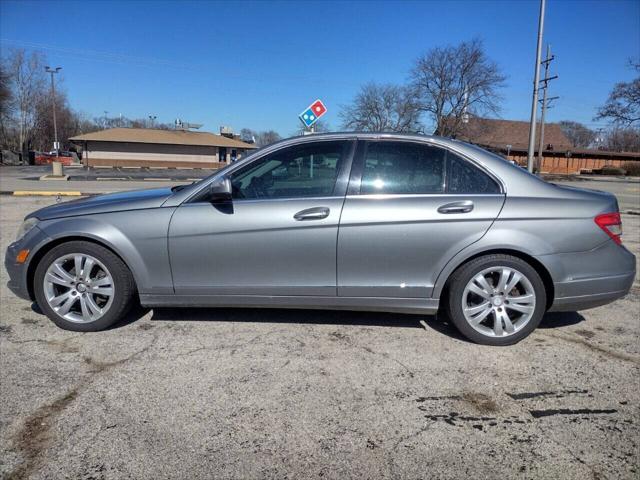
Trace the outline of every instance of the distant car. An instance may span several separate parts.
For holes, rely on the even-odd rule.
[[[63,151],[58,152],[53,151],[49,152],[42,152],[35,154],[35,165],[48,165],[55,161],[61,163],[66,166],[72,165],[75,162],[77,162],[77,156],[75,152]]]
[[[514,344],[535,330],[546,310],[577,310],[603,305],[627,294],[635,276],[635,258],[621,243],[621,222],[615,197],[610,194],[552,185],[480,148],[454,140],[433,137],[384,134],[320,134],[286,140],[267,147],[197,183],[187,186],[110,194],[46,207],[27,216],[16,241],[8,247],[5,263],[10,276],[9,287],[20,297],[33,300],[61,328],[79,331],[101,331],[123,318],[136,296],[147,307],[283,307],[361,310],[432,314],[442,309],[463,335],[475,342],[492,345]]]

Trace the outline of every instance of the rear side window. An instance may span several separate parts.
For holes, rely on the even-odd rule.
[[[458,194],[500,194],[500,189],[497,183],[482,171],[456,155],[449,152],[447,154],[447,162],[448,166],[446,183],[447,193]]]
[[[445,193],[458,194],[498,194],[501,190],[496,182],[479,169],[463,159],[445,149],[428,145],[403,142],[370,142],[365,155],[360,190],[360,194],[441,194]]]
[[[434,147],[416,144],[399,142],[371,142],[368,146],[365,157],[360,194],[435,194],[444,192],[445,151]]]

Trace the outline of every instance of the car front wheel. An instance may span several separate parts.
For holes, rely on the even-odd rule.
[[[90,242],[80,241],[72,241],[55,247],[45,255],[37,266],[34,278],[34,290],[37,303],[46,315],[62,329],[77,331],[99,331],[107,328],[121,319],[131,307],[135,290],[135,285],[130,271],[121,259],[108,249]]]
[[[546,308],[546,294],[544,283],[535,269],[525,261],[515,256],[500,254],[494,254],[477,258],[459,268],[451,278],[446,308],[450,319],[463,335],[474,342],[487,345],[502,346],[515,344],[527,336],[539,325]]]

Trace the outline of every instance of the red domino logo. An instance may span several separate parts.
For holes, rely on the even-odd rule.
[[[318,100],[312,104],[310,108],[317,118],[323,115],[327,110],[323,103],[319,100]]]

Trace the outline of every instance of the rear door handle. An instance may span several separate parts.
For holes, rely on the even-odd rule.
[[[446,214],[457,213],[467,213],[472,211],[474,207],[473,201],[468,200],[464,201],[449,203],[441,206],[436,210],[440,213]]]
[[[305,209],[296,213],[293,218],[298,221],[313,220],[318,220],[323,219],[328,217],[330,213],[330,209],[326,207],[312,207],[314,208]]]

